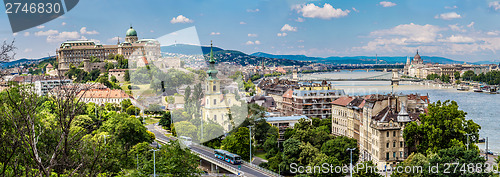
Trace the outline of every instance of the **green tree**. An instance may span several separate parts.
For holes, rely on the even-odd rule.
[[[331,140],[326,141],[322,146],[320,151],[328,156],[337,158],[342,164],[349,164],[350,162],[350,151],[347,151],[347,148],[356,148],[356,149],[352,151],[352,157],[353,157],[352,161],[354,165],[358,161],[359,155],[359,148],[357,148],[357,140],[352,138],[350,138],[343,136],[338,136]]]
[[[460,72],[456,71],[455,70],[454,75],[455,80],[459,80],[460,78]]]
[[[138,143],[143,142],[152,142],[153,140],[147,132],[147,130],[138,119],[132,117],[125,114],[112,113],[107,121],[105,121],[100,129],[101,132],[108,132],[117,137],[115,137],[119,142],[123,144],[126,149],[128,149]]]
[[[250,149],[249,141],[250,141],[249,133],[249,129],[246,127],[239,127],[237,131],[233,133],[228,136],[222,141],[221,148],[230,152],[235,153],[241,156],[243,160],[248,160],[250,159],[249,155]],[[252,147],[252,151],[256,150]]]
[[[132,104],[130,99],[126,99],[120,102],[121,109],[122,108],[124,110],[126,110],[126,108],[130,107]]]
[[[292,138],[290,138],[283,143],[283,150],[284,156],[283,161],[284,161],[286,165],[285,167],[286,171],[290,172],[290,170],[291,170],[289,165],[293,163],[298,163],[298,159],[300,156],[300,147],[301,143],[299,140]]]
[[[163,112],[162,116],[159,122],[159,125],[166,129],[170,129],[170,125],[172,120],[171,121],[171,117],[172,119],[170,111],[165,111],[167,112]]]
[[[176,132],[178,136],[184,136],[192,138],[194,140],[198,139],[198,131],[197,127],[190,122],[186,121],[181,121],[175,123]]]
[[[191,153],[189,149],[182,148],[177,140],[168,144],[164,145],[155,153],[155,157],[153,160],[153,153],[149,151],[142,151],[141,155],[145,157],[141,159],[142,162],[139,168],[139,171],[131,175],[134,176],[150,176],[150,174],[153,174],[153,167],[155,162],[157,176],[184,176],[188,177],[195,176],[200,176],[202,171],[198,168],[200,159],[195,154]]]
[[[126,70],[125,73],[124,77],[124,81],[130,81],[130,77],[129,70]]]
[[[429,152],[436,152],[441,149],[449,148],[455,146],[464,146],[467,142],[467,138],[466,134],[471,134],[469,141],[471,142],[469,147],[476,148],[478,147],[473,144],[473,139],[479,140],[479,130],[481,127],[472,120],[466,120],[465,117],[467,113],[461,110],[460,111],[457,102],[448,100],[443,102],[439,101],[428,106],[428,113],[420,115],[421,123],[413,122],[409,123],[404,130],[403,136],[406,144],[410,147],[412,151],[416,151],[425,154]]]
[[[135,106],[132,105],[130,106],[126,109],[127,114],[132,115],[138,115],[140,112],[140,108],[139,108]]]
[[[118,81],[116,77],[115,76],[111,76],[111,79],[110,77],[111,82],[117,83]]]

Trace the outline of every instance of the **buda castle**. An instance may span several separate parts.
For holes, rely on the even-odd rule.
[[[62,43],[56,51],[57,54],[58,70],[64,73],[69,70],[71,64],[77,66],[81,63],[89,60],[91,56],[98,58],[101,61],[107,60],[109,55],[115,55],[119,54],[124,56],[125,59],[144,58],[161,58],[160,43],[154,39],[143,39],[139,40],[137,34],[136,30],[131,27],[126,31],[125,41],[120,43],[119,39],[116,45],[106,45],[98,44],[93,41],[86,40],[68,41]]]

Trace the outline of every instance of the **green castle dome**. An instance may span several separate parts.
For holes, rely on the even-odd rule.
[[[137,33],[131,26],[130,29],[127,30],[126,35],[127,36],[137,36]]]

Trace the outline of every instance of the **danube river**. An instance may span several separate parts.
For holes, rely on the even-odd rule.
[[[500,122],[500,111],[499,106],[500,94],[491,94],[470,92],[458,91],[455,89],[440,88],[439,86],[429,86],[407,83],[402,83],[401,85],[392,87],[389,81],[357,81],[353,82],[347,81],[333,81],[332,83],[336,88],[345,90],[346,94],[352,95],[381,94],[391,93],[392,89],[396,93],[401,93],[405,94],[416,93],[422,95],[429,95],[430,101],[433,102],[440,100],[453,100],[457,102],[459,106],[459,109],[464,110],[467,114],[466,119],[471,119],[481,126],[480,135],[481,138],[489,137],[489,149],[496,153],[500,152]],[[362,78],[375,76],[383,74],[383,72],[365,72],[367,71],[347,72],[338,72],[317,74],[313,74],[314,77],[319,78]],[[484,149],[486,144],[479,144],[480,149]]]

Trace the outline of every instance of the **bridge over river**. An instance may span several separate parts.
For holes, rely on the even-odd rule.
[[[283,78],[294,79],[300,81],[311,81],[315,82],[326,81],[396,81],[394,80],[401,81],[421,81],[421,79],[409,78],[400,78],[399,73],[389,72],[327,72],[323,73],[317,73],[299,74],[294,78],[293,74],[286,75],[280,77]]]
[[[199,156],[203,161],[205,165],[209,165],[210,167],[209,171],[218,171],[218,169],[223,169],[223,171],[230,173],[235,175],[233,176],[257,177],[270,177],[268,176],[282,177],[282,176],[266,169],[260,167],[256,165],[245,161],[244,160],[239,169],[238,165],[233,165],[221,160],[214,157],[214,150],[208,147],[202,145],[196,144],[192,144],[190,147],[191,151]],[[168,137],[163,134],[161,129],[160,130],[152,124],[147,126],[148,130],[155,134],[156,140],[161,143],[168,143],[168,141],[175,140],[175,137]]]

